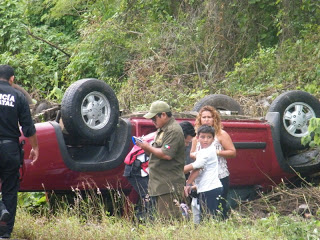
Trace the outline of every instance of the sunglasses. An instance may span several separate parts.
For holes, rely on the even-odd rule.
[[[158,113],[153,117],[150,119],[154,122],[156,122],[156,118],[158,115],[159,119],[161,117],[161,113]]]

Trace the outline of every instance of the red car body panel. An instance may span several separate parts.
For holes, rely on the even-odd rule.
[[[20,191],[37,191],[60,190],[70,190],[73,188],[77,188],[82,189],[87,187],[90,183],[92,187],[105,188],[114,188],[121,187],[126,188],[130,187],[127,181],[122,177],[124,165],[122,165],[114,169],[104,172],[97,171],[93,172],[82,172],[74,171],[68,168],[63,160],[54,128],[49,122],[36,124],[37,134],[40,152],[38,161],[33,165],[31,165],[31,159],[26,158],[31,148],[27,140],[24,148],[26,153],[22,173],[22,180],[20,184]]]
[[[69,191],[73,188],[85,189],[87,188],[114,189],[131,190],[131,186],[122,175],[124,168],[123,163],[110,170],[98,171],[76,171],[69,168],[65,162],[60,148],[56,130],[50,122],[36,124],[40,153],[38,161],[33,165],[28,157],[30,150],[30,145],[26,139],[25,152],[25,159],[22,171],[22,177],[20,191]],[[266,187],[280,182],[282,178],[290,177],[293,174],[283,171],[280,167],[276,153],[270,124],[264,120],[225,120],[223,123],[224,128],[229,134],[237,149],[237,157],[232,159],[228,159],[228,164],[230,175],[231,187],[253,185],[259,185]],[[152,121],[139,117],[130,118],[132,136],[142,136],[156,130]],[[189,121],[194,123],[194,119],[176,119],[179,121]],[[129,152],[133,144],[126,150]]]

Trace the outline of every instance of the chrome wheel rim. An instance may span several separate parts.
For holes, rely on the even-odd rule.
[[[95,130],[102,129],[109,122],[110,118],[110,104],[107,98],[102,94],[99,92],[95,91],[90,93],[83,99],[81,106],[81,115],[84,122],[89,128]]]
[[[316,117],[315,113],[311,107],[307,104],[302,102],[295,102],[290,105],[286,108],[284,112],[283,119],[284,126],[287,132],[291,135],[295,137],[302,137],[308,134],[308,124],[310,119],[314,117]]]

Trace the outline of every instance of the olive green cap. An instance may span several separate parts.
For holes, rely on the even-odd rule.
[[[170,112],[171,111],[170,107],[166,102],[162,101],[156,101],[151,104],[151,106],[149,112],[142,117],[150,119],[151,118],[152,118],[158,113],[166,112]]]

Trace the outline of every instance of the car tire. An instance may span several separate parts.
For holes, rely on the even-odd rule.
[[[23,93],[26,98],[29,105],[32,104],[33,104],[32,98],[31,97],[27,91],[23,88],[20,86],[16,84],[11,85],[16,89]]]
[[[41,113],[43,111],[48,109],[52,107],[52,104],[50,102],[46,101],[44,101],[40,102],[40,103],[36,105],[34,113],[37,114]]]
[[[313,117],[320,117],[320,104],[319,100],[310,94],[306,92],[298,90],[294,90],[283,93],[276,98],[270,105],[269,112],[279,112],[281,124],[280,123],[281,144],[282,148],[285,152],[289,152],[293,150],[302,150],[308,147],[301,144],[301,137],[308,135],[308,124],[309,120]]]
[[[117,98],[114,92],[110,86],[101,80],[91,78],[89,79],[82,79],[71,84],[64,94],[61,105],[61,115],[64,126],[68,133],[73,137],[79,137],[84,139],[98,141],[105,140],[111,132],[115,129],[119,116],[119,106]]]
[[[204,106],[209,105],[213,107],[218,110],[231,111],[237,111],[239,115],[243,114],[243,111],[239,103],[232,98],[226,95],[220,94],[212,94],[203,98],[197,102],[194,106],[193,111],[197,111],[197,112]]]

